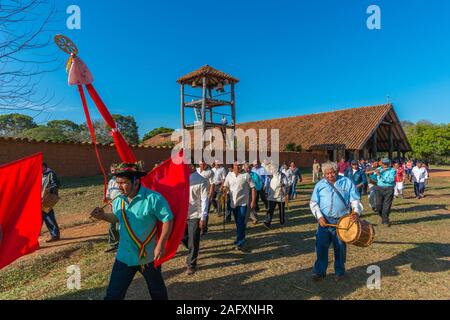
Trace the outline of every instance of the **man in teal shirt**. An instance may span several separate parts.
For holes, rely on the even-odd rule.
[[[111,222],[119,222],[120,239],[117,253],[105,299],[110,300],[124,299],[127,290],[137,272],[141,273],[146,280],[149,292],[153,300],[168,300],[167,290],[161,272],[161,266],[155,268],[154,261],[164,256],[165,243],[171,233],[173,216],[168,204],[162,195],[141,185],[140,179],[147,174],[137,163],[122,163],[115,169],[116,182],[119,187],[120,194],[112,202],[112,213],[106,213],[100,208],[95,208],[90,214],[95,218]],[[162,222],[162,228],[160,237],[156,242],[156,225],[158,221]]]
[[[396,170],[391,167],[391,163],[390,159],[385,158],[380,162],[382,163],[381,167],[378,167],[375,172],[371,177],[371,179],[376,181],[377,184],[376,189],[376,210],[380,218],[382,226],[390,226],[390,222],[389,217],[392,204],[394,196],[395,178],[396,174]]]

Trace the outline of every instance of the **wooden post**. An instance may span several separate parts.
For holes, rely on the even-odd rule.
[[[202,108],[201,113],[202,131],[202,141],[203,141],[203,135],[204,135],[206,129],[205,124],[206,126],[205,120],[205,116],[206,98],[206,77],[203,77],[202,91]],[[204,142],[203,142],[202,143],[202,150],[204,147]]]
[[[235,114],[236,116],[235,109],[235,88],[234,83],[231,83],[231,101],[232,113],[232,117],[233,129],[235,129],[236,121]]]
[[[372,158],[376,159],[377,157],[377,132],[375,129],[375,131],[372,138]]]
[[[401,157],[400,150],[400,144],[398,140],[396,140],[397,157],[399,159]]]
[[[209,122],[212,123],[213,121],[213,110],[212,106],[210,106],[209,111]],[[212,93],[212,89],[210,88],[208,88],[208,91],[209,99],[212,99],[213,98]]]
[[[185,127],[184,112],[185,107],[184,98],[184,84],[182,84],[180,85],[181,103],[181,120],[182,138],[182,146],[184,150],[185,148],[184,131]]]
[[[389,137],[389,159],[392,159],[393,155],[393,145],[392,128],[392,124],[391,124],[388,126],[389,130],[388,128],[389,135],[388,133]]]

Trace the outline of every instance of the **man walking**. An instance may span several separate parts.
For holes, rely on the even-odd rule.
[[[320,169],[321,169],[320,165],[316,159],[313,160],[312,171],[312,182],[314,183],[320,180]]]
[[[390,227],[390,222],[389,217],[392,204],[394,196],[394,191],[396,171],[390,166],[391,162],[389,158],[385,158],[381,160],[381,167],[378,167],[375,171],[375,175],[372,175],[371,178],[376,181],[376,210],[380,216],[381,224],[384,226]]]
[[[238,250],[244,250],[245,240],[247,204],[250,202],[250,206],[253,210],[255,206],[256,193],[255,189],[255,185],[248,173],[241,173],[240,163],[234,161],[233,167],[233,171],[228,174],[223,185],[229,191],[230,201],[230,205],[233,213],[237,231],[237,238],[235,242],[236,248]],[[251,190],[251,203],[249,200],[250,188]]]
[[[265,208],[266,209],[267,209],[266,188],[267,188],[268,180],[268,174],[265,168],[261,166],[259,162],[256,160],[254,160],[253,165],[252,172],[257,173],[263,183],[262,187],[260,190],[256,190],[256,199],[255,208],[256,212],[259,212],[259,198],[260,200],[260,197],[264,204]]]
[[[360,197],[361,197],[364,187],[367,183],[367,181],[366,174],[359,168],[358,161],[356,160],[352,160],[351,163],[351,167],[348,168],[345,173],[345,176],[351,180],[355,185],[357,191]]]
[[[43,198],[48,193],[58,195],[58,190],[60,186],[60,183],[54,171],[48,167],[45,161],[42,165],[42,190],[41,197]],[[60,240],[60,230],[56,220],[55,213],[53,208],[47,213],[42,210],[42,219],[46,226],[49,231],[51,237],[46,241],[47,243],[56,241]]]
[[[155,267],[154,261],[162,258],[165,254],[165,244],[171,233],[173,224],[173,215],[167,202],[162,195],[141,185],[141,178],[147,174],[142,168],[142,164],[138,163],[122,163],[116,167],[115,172],[116,179],[121,195],[114,200],[112,204],[113,213],[107,213],[102,209],[97,207],[91,213],[92,217],[112,223],[119,222],[120,240],[105,299],[110,300],[123,300],[128,289],[137,271],[142,274],[146,282],[152,300],[168,300],[167,290],[161,271],[161,266]],[[159,238],[156,242],[157,225],[158,220],[162,224]]]
[[[316,184],[310,200],[310,207],[313,214],[318,222],[318,226],[316,234],[316,252],[317,258],[313,270],[313,281],[319,281],[325,278],[328,265],[328,253],[331,243],[333,244],[334,254],[334,261],[335,281],[340,281],[343,277],[345,273],[346,249],[346,244],[340,240],[336,232],[336,228],[328,225],[329,224],[335,225],[341,217],[349,213],[353,208],[352,220],[356,222],[363,209],[360,201],[360,197],[353,182],[346,177],[338,176],[338,169],[336,163],[332,162],[327,162],[321,165],[324,178]]]
[[[108,235],[108,242],[110,247],[105,250],[105,252],[112,252],[117,251],[118,246],[119,242],[119,224],[116,222],[110,224]],[[114,176],[115,172],[115,167],[111,165],[110,172],[113,176],[108,183],[106,195],[106,200],[111,201],[117,197],[120,193],[118,184],[116,182],[116,177]]]
[[[196,171],[193,165],[191,167],[189,204],[187,224],[182,242],[188,250],[188,256],[186,260],[187,267],[186,274],[190,275],[194,274],[197,268],[197,261],[200,245],[200,232],[205,226],[208,214],[207,210],[208,204],[208,182],[201,174]]]
[[[428,179],[428,173],[425,166],[424,166],[422,161],[418,161],[416,165],[412,170],[412,173],[414,181],[414,188],[415,194],[417,199],[420,199],[424,197],[425,187],[426,180]]]

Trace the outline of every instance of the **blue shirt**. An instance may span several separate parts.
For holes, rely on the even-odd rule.
[[[380,171],[380,176],[374,174],[370,177],[374,180],[377,181],[377,186],[382,187],[393,187],[395,186],[395,182],[396,170],[391,167],[390,167],[385,170],[381,167],[380,167],[376,169]]]
[[[252,172],[254,172],[260,176],[263,182],[264,187],[265,186],[268,185],[269,181],[268,173],[267,172],[264,167],[261,167],[261,166],[256,169],[255,167],[252,168]]]
[[[346,170],[345,175],[348,178],[356,185],[354,186],[361,184],[367,184],[367,180],[366,175],[361,169],[358,169],[354,174],[353,171],[353,167],[352,169],[351,167]]]
[[[351,201],[360,200],[360,197],[353,182],[346,177],[340,176],[338,175],[336,179],[335,188],[340,192],[344,199],[345,205],[332,187],[330,185],[326,179],[322,179],[316,184],[311,197],[311,201],[318,204],[321,212],[325,217],[329,217],[337,219],[347,214],[350,210],[351,204],[350,206]]]
[[[142,260],[139,259],[139,251],[137,246],[129,235],[122,217],[122,201],[125,201],[125,213],[128,221],[135,235],[143,242],[151,232],[157,221],[167,222],[173,219],[173,215],[167,202],[161,194],[141,186],[137,195],[128,204],[128,197],[121,195],[113,201],[112,206],[114,215],[116,216],[120,225],[119,230],[120,239],[116,259],[130,266],[136,266],[153,262],[154,258],[154,250],[156,243],[156,236],[146,245],[146,257],[142,257]]]

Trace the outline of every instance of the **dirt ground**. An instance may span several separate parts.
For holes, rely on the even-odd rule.
[[[280,226],[275,215],[273,228],[267,231],[261,224],[249,225],[247,235],[250,252],[244,253],[233,250],[235,227],[233,223],[227,224],[224,231],[221,218],[211,214],[210,233],[202,239],[198,272],[192,276],[185,275],[184,259],[187,250],[181,245],[176,256],[163,266],[163,273],[171,299],[409,299],[450,299],[450,170],[432,171],[425,198],[420,200],[414,198],[411,184],[407,184],[405,199],[396,199],[392,211],[392,227],[387,229],[378,227],[378,217],[368,208],[367,197],[362,198],[365,209],[365,219],[376,226],[376,240],[369,248],[348,247],[347,261],[348,277],[344,283],[335,284],[331,278],[318,285],[311,282],[311,269],[315,259],[314,247],[316,223],[309,210],[308,201],[313,187],[307,174],[299,190],[299,197],[292,202],[287,213],[287,224]],[[68,200],[65,207],[59,207],[57,212],[68,212],[79,208],[77,213],[58,215],[58,221],[62,228],[60,242],[44,243],[48,235],[45,226],[40,239],[41,249],[18,260],[0,272],[0,299],[101,299],[104,295],[115,255],[102,252],[108,247],[106,236],[109,224],[99,221],[93,221],[88,218],[88,208],[98,204],[91,202],[101,194],[102,186],[88,187],[76,186],[62,192]],[[70,265],[79,265],[83,276],[82,289],[75,292],[66,288],[67,273],[66,268]],[[138,274],[129,289],[126,299],[148,299],[149,295],[142,277]],[[382,273],[382,290],[369,290],[366,285],[368,267],[373,265],[379,266]],[[330,249],[329,272],[333,272],[333,255]],[[81,210],[78,204],[83,201],[85,196],[88,202]],[[68,197],[75,193],[72,207]]]

